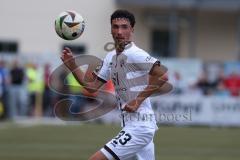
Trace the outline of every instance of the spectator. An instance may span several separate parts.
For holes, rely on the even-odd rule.
[[[187,86],[183,81],[180,73],[176,71],[173,73],[173,78],[174,79],[170,80],[172,85],[173,85],[174,88],[172,92],[174,94],[184,94],[182,93],[186,90]]]
[[[5,62],[2,60],[0,60],[0,118],[5,118],[6,114],[7,102],[7,93],[8,77],[8,71],[6,67],[5,66]]]
[[[209,80],[206,72],[205,73],[204,71],[198,80],[196,84],[196,88],[197,86],[201,91],[203,95],[212,95],[216,92],[217,88],[219,82],[218,81],[214,81],[210,82]]]
[[[42,78],[40,73],[39,73],[37,69],[37,65],[32,63],[30,63],[27,65],[26,72],[27,79],[28,81],[27,86],[29,98],[28,109],[28,115],[30,115],[32,116],[37,114],[37,109],[39,98],[38,98],[42,89],[42,82],[41,78]]]
[[[53,103],[53,93],[49,87],[48,82],[48,80],[50,76],[50,66],[49,64],[45,64],[44,69],[44,86],[42,103],[43,115],[46,116],[53,116],[53,108],[52,108],[54,104]]]
[[[240,74],[239,76],[236,72],[232,72],[228,77],[224,78],[223,82],[224,88],[228,90],[232,96],[236,96],[235,97],[240,95]]]
[[[9,97],[9,118],[13,118],[12,119],[16,118],[16,116],[26,116],[27,110],[27,93],[25,85],[25,75],[24,68],[20,67],[20,66],[17,60],[16,59],[13,63],[13,66],[10,71],[10,78]]]

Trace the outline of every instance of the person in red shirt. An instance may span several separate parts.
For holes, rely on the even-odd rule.
[[[236,72],[232,72],[229,76],[223,79],[223,84],[226,90],[227,89],[229,91],[232,96],[239,96],[240,94],[240,74],[239,76]]]

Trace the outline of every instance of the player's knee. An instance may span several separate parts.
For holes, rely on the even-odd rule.
[[[90,160],[108,160],[104,155],[104,154],[99,151],[97,152],[88,159]]]
[[[87,160],[97,160],[95,155],[93,155]]]
[[[96,160],[95,156],[93,156],[95,155],[91,156],[88,160]]]
[[[90,157],[89,160],[107,160],[107,159],[93,155],[93,156]]]

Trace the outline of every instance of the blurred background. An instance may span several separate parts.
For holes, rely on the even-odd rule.
[[[13,160],[44,159],[48,160],[61,159],[77,159],[84,160],[100,148],[109,140],[117,134],[120,128],[120,119],[119,112],[115,110],[95,120],[88,122],[65,122],[55,117],[53,110],[55,104],[64,97],[50,90],[48,83],[48,79],[53,70],[62,64],[59,57],[62,49],[66,46],[70,47],[76,55],[86,54],[104,58],[107,52],[103,49],[108,43],[113,41],[110,32],[110,16],[114,10],[119,8],[129,10],[135,14],[136,22],[134,33],[134,42],[153,56],[160,59],[161,63],[168,68],[169,81],[173,84],[174,88],[172,92],[165,95],[151,98],[159,127],[155,140],[156,148],[156,159],[171,160],[198,160],[202,159],[237,160],[240,156],[240,32],[240,0],[234,0],[106,0],[102,1],[94,0],[83,1],[71,0],[54,0],[48,1],[26,0],[17,1],[13,0],[0,0],[0,18],[2,23],[0,31],[0,160]],[[66,41],[58,37],[54,29],[54,20],[61,12],[68,10],[75,10],[84,17],[86,25],[83,35],[75,41]],[[76,94],[86,95],[85,91],[60,85],[59,81],[66,77],[63,72],[56,81],[62,91],[67,90],[74,94],[70,98],[75,100],[73,107],[76,111],[87,106],[93,100],[74,96]],[[66,80],[69,84],[78,85],[72,76],[68,75]],[[104,87],[110,92],[115,93],[111,81]]]

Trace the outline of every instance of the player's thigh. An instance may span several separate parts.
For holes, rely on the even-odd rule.
[[[100,151],[97,152],[90,157],[89,160],[108,160],[108,158]]]
[[[154,133],[155,132],[146,130],[139,128],[141,129],[135,129],[123,128],[115,138],[114,138],[105,145],[101,150],[101,151],[109,160],[114,159],[119,160],[119,159],[123,160],[127,159],[126,160],[135,156],[140,150],[146,146],[152,141],[154,134]]]
[[[147,160],[145,159],[150,160],[155,160],[155,150],[153,141],[151,141],[151,142],[139,151],[136,155],[137,155],[137,159],[140,160]]]

